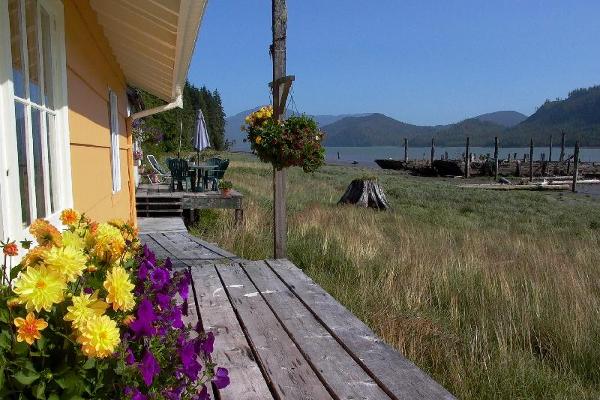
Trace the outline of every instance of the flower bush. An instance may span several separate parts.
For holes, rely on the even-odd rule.
[[[60,220],[67,228],[62,232],[45,220],[36,220],[29,228],[38,245],[30,249],[30,242],[20,242],[26,252],[18,265],[11,269],[6,268],[9,259],[18,255],[18,247],[15,242],[0,243],[4,256],[2,283],[0,287],[0,399],[123,399],[144,400],[209,399],[207,387],[211,382],[219,389],[229,385],[228,370],[217,368],[210,358],[214,341],[212,333],[205,334],[200,326],[185,325],[182,318],[187,314],[189,289],[191,279],[189,271],[173,271],[170,259],[160,263],[149,249],[140,245],[136,230],[130,225],[117,220],[106,223],[97,223],[73,210],[64,210]]]
[[[247,116],[242,127],[247,133],[247,141],[251,143],[251,148],[263,162],[271,163],[275,168],[280,170],[287,167],[294,166],[302,167],[305,172],[313,172],[323,165],[325,152],[322,145],[323,134],[319,129],[316,122],[311,118],[305,115],[291,116],[284,121],[277,121],[273,119],[273,110],[271,106],[265,106]]]

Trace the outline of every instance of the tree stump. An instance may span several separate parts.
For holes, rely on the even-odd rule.
[[[390,208],[383,191],[376,179],[367,178],[363,179],[357,179],[353,180],[342,197],[337,204],[353,204],[364,207],[374,208],[380,210],[386,210]]]

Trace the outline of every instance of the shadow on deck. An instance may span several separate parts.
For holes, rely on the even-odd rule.
[[[140,238],[161,258],[172,257],[175,267],[189,268],[192,274],[194,301],[190,303],[188,320],[192,323],[200,322],[206,331],[211,331],[216,335],[214,361],[230,371],[231,385],[217,394],[221,400],[295,399],[455,399],[451,394],[399,353],[379,339],[369,328],[290,262],[286,260],[247,261],[188,234],[182,222],[152,219],[140,219]]]

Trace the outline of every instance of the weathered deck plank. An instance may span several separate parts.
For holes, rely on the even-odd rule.
[[[175,217],[163,218],[152,218],[138,217],[137,222],[140,235],[141,234],[173,232],[187,232],[183,219]]]
[[[452,395],[430,377],[394,349],[383,342],[362,322],[289,261],[285,260],[269,260],[267,262],[274,272],[286,283],[288,287],[351,355],[377,382],[397,399],[455,399]]]
[[[241,267],[237,264],[217,266],[217,270],[224,284],[231,303],[248,334],[250,343],[257,353],[258,360],[272,383],[272,389],[280,399],[298,400],[317,399],[331,399],[332,397],[317,376],[264,301]]]
[[[243,268],[281,323],[307,359],[322,377],[328,387],[339,399],[356,399],[389,400],[390,398],[377,384],[352,358],[300,301],[264,262],[243,263]]]
[[[216,271],[214,265],[192,265],[191,270],[193,281],[193,291],[196,303],[192,302],[197,319],[198,312],[204,331],[215,333],[215,350],[213,354],[213,360],[219,365],[229,369],[231,385],[218,393],[221,400],[238,400],[273,399],[266,382],[254,358],[253,352],[239,323]]]

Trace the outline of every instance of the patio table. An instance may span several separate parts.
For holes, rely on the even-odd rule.
[[[201,185],[201,177],[204,176],[204,171],[213,170],[219,167],[215,165],[211,165],[204,163],[193,163],[195,164],[190,163],[188,166],[190,173],[191,187],[191,191],[197,192],[204,191],[204,184]]]

